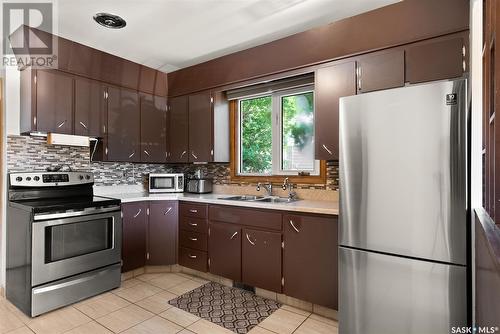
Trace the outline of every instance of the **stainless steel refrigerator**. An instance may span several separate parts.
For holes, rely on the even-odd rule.
[[[443,81],[357,95],[340,99],[340,158],[339,291],[339,334],[428,334],[450,333],[453,326],[467,326],[467,260],[468,256],[467,199],[467,130],[466,79],[451,81]]]

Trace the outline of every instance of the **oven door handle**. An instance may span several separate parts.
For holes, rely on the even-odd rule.
[[[121,206],[112,206],[114,207],[101,208],[89,210],[84,210],[71,212],[55,213],[49,213],[35,214],[33,219],[36,221],[43,220],[56,219],[76,217],[90,215],[115,211],[119,211]]]

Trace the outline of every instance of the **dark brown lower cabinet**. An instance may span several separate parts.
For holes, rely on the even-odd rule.
[[[123,216],[122,223],[122,259],[123,263],[122,268],[122,272],[124,272],[139,268],[144,266],[146,261],[146,241],[147,219],[147,203],[143,202],[130,203],[122,204],[122,212]]]
[[[281,292],[282,288],[281,282],[282,280],[282,272],[281,268],[282,258],[282,237],[281,233],[256,230],[244,228],[242,231],[243,235],[242,246],[242,281],[247,284],[253,286],[276,292]]]
[[[331,217],[304,215],[283,215],[284,237],[283,265],[284,287],[284,294],[334,309],[338,309],[338,264],[337,255],[338,251],[337,222],[337,217]]]
[[[207,252],[192,249],[184,247],[179,247],[179,264],[182,266],[203,272],[207,272],[207,264],[208,266]]]
[[[147,254],[146,256],[148,265],[171,265],[177,263],[177,236],[178,216],[177,201],[151,201],[149,205]]]
[[[210,273],[231,279],[237,282],[241,282],[241,227],[233,224],[218,223],[210,222],[209,227],[209,257],[210,255],[209,269]]]

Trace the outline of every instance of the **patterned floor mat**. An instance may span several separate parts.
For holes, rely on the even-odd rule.
[[[278,309],[282,305],[274,301],[260,297],[250,292],[240,289],[228,287],[214,282],[209,283],[169,301],[169,304],[221,326],[239,334],[247,333],[254,327]]]

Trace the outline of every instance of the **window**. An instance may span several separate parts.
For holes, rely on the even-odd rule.
[[[238,100],[237,124],[238,138],[237,152],[238,160],[238,174],[243,176],[276,175],[314,175],[320,175],[320,162],[314,159],[314,92],[312,86],[270,93]]]

